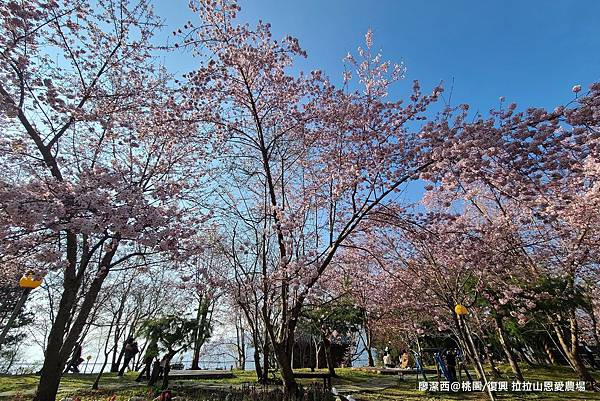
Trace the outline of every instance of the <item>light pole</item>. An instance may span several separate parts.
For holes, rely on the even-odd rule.
[[[84,369],[84,373],[83,371],[84,375],[86,373],[89,362],[91,360],[92,356],[90,355],[89,354],[86,358],[86,363]],[[93,371],[93,368],[92,369]]]
[[[28,297],[30,292],[41,285],[42,279],[37,278],[33,273],[28,273],[22,277],[19,281],[19,285],[23,290],[21,296],[18,301],[14,308],[12,313],[5,326],[0,334],[0,350],[4,343],[9,330],[20,313]]]
[[[467,308],[460,304],[455,305],[455,312],[458,318],[459,324],[463,329],[468,341],[468,344],[471,349],[474,361],[475,361],[476,367],[480,374],[484,382],[484,386],[487,390],[487,392],[491,401],[495,401],[494,392],[490,388],[487,378],[478,353],[465,317],[467,316],[469,312]]]

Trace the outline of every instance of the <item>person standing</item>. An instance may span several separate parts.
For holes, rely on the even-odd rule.
[[[147,381],[150,379],[152,367],[152,364],[155,358],[158,357],[159,352],[158,347],[156,340],[152,339],[149,343],[147,348],[144,354],[144,367],[135,381],[140,382],[144,377]]]
[[[383,361],[384,365],[384,367],[388,368],[392,368],[393,366],[392,357],[390,351],[388,347],[386,347],[384,351]]]
[[[408,369],[410,361],[408,352],[404,350],[401,354],[400,361],[400,368],[403,369]]]
[[[135,341],[133,337],[129,337],[125,342],[124,351],[124,361],[123,365],[119,371],[117,376],[123,376],[126,368],[131,360],[139,351],[137,342]]]
[[[448,376],[448,381],[452,383],[452,382],[456,381],[457,377],[456,368],[457,361],[456,363],[456,356],[453,350],[448,350],[445,354],[445,360],[448,372],[449,378]]]
[[[170,359],[168,353],[166,353],[163,357],[160,362],[160,375],[163,375],[167,368],[167,366],[170,362]]]

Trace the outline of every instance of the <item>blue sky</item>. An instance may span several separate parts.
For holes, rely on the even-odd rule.
[[[302,66],[307,70],[320,68],[334,79],[341,79],[343,56],[363,43],[364,33],[371,27],[375,36],[375,46],[383,50],[384,58],[395,62],[403,60],[408,69],[406,82],[402,85],[407,94],[412,79],[419,79],[426,90],[443,80],[447,91],[453,85],[453,103],[469,102],[473,110],[485,111],[497,106],[499,95],[522,106],[552,107],[572,99],[571,86],[581,83],[584,87],[600,78],[600,1],[590,0],[523,0],[519,1],[431,0],[396,1],[312,0],[259,0],[241,1],[240,19],[252,23],[260,19],[271,23],[275,38],[288,34],[297,37],[310,56]],[[155,0],[156,12],[165,19],[170,31],[195,17],[187,10],[187,0]],[[167,64],[183,72],[191,66],[185,56],[172,54]]]

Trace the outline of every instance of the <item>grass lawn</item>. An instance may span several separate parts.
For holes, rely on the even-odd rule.
[[[339,377],[333,379],[333,385],[342,395],[350,395],[359,401],[426,400],[487,400],[486,394],[480,392],[462,393],[429,393],[418,390],[418,382],[411,376],[402,382],[396,377],[349,369],[337,369]],[[151,397],[157,389],[135,382],[136,373],[131,373],[120,379],[114,374],[104,374],[100,384],[100,391],[89,390],[96,376],[90,374],[66,375],[62,380],[58,398],[77,395],[84,401],[90,400],[106,400],[115,396],[114,401],[125,401],[134,396]],[[210,392],[218,391],[222,392],[232,388],[239,388],[243,386],[253,386],[255,382],[254,371],[234,371],[234,377],[222,379],[200,380],[174,380],[170,382],[175,395],[184,396],[191,400],[200,400]],[[0,376],[0,401],[16,400],[25,401],[32,399],[39,377],[32,375],[21,376]],[[600,400],[600,393],[586,392],[559,392],[515,393],[499,392],[496,397],[500,400]],[[541,368],[530,368],[523,366],[523,374],[528,381],[576,381],[576,377],[570,369],[563,367]],[[499,366],[504,377],[498,380],[511,381],[508,366]],[[304,385],[308,385],[312,379],[303,379],[299,381]],[[269,388],[256,388],[260,391],[269,391]],[[436,380],[432,375],[429,380]]]

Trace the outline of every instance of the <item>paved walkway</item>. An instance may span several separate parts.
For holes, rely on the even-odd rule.
[[[233,378],[234,376],[233,372],[229,371],[219,370],[171,370],[169,373],[169,377],[175,380],[196,379],[212,379],[214,380],[226,378]]]
[[[396,386],[398,383],[398,377],[385,376],[380,378],[373,378],[367,381],[357,383],[353,383],[334,385],[334,387],[338,393],[344,395],[360,393],[368,393],[379,392],[384,390],[388,388]]]

